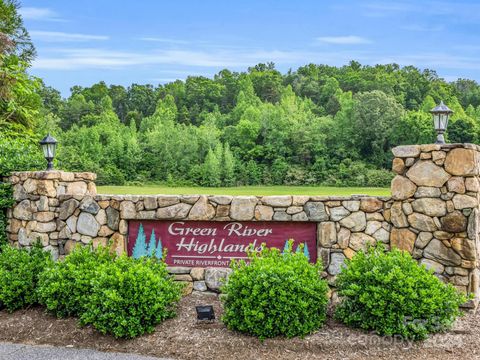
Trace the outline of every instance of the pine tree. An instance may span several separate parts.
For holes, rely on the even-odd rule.
[[[154,229],[152,229],[152,231],[148,247],[147,254],[148,257],[152,257],[155,255],[156,245],[156,241]]]
[[[235,174],[235,159],[230,149],[229,143],[225,143],[223,157],[223,182],[225,186],[234,186],[236,181]]]
[[[161,238],[159,238],[158,243],[155,254],[156,258],[161,259],[163,258],[163,248]]]
[[[203,185],[208,186],[220,186],[220,164],[216,156],[215,152],[210,149],[208,152],[203,165]]]
[[[290,240],[286,240],[285,243],[282,253],[284,254],[288,252],[290,248],[289,241]]]
[[[215,156],[219,165],[219,178],[220,182],[218,186],[219,186],[223,183],[224,177],[224,170],[223,161],[224,163],[223,154],[224,150],[221,142],[218,142],[214,150]]]
[[[146,237],[144,231],[143,224],[140,224],[134,248],[132,254],[133,258],[137,259],[143,256],[146,256],[147,254]]]

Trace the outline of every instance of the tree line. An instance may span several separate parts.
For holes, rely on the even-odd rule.
[[[394,64],[367,66],[354,61],[340,67],[310,64],[282,73],[271,63],[254,65],[242,73],[225,69],[212,77],[194,76],[161,85],[133,84],[127,87],[99,82],[89,87],[73,86],[67,99],[41,80],[28,74],[28,67],[36,54],[18,12],[18,4],[11,0],[0,0],[0,109],[0,161],[3,167],[28,168],[42,167],[43,163],[37,145],[39,138],[49,132],[59,140],[56,166],[64,170],[97,172],[99,184],[123,184],[164,183],[174,185],[224,186],[269,184],[304,185],[322,184],[341,186],[387,186],[390,180],[391,147],[402,144],[431,143],[435,139],[430,109],[442,100],[454,111],[446,136],[449,142],[478,142],[480,135],[480,86],[475,80],[463,79],[448,83],[432,70]]]

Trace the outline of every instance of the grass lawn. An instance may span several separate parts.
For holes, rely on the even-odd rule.
[[[386,196],[390,196],[390,188],[348,187],[305,186],[251,186],[229,187],[218,188],[198,187],[170,187],[159,185],[146,185],[144,186],[98,186],[96,191],[100,194],[121,194],[142,195],[165,194],[197,194],[220,195],[315,195],[346,196],[356,194]]]

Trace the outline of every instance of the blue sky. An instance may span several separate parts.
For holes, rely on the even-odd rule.
[[[340,0],[336,1],[290,0],[245,0],[239,1],[195,0],[154,1],[86,0],[79,1],[51,0],[23,0],[21,12],[38,52],[30,73],[43,78],[46,83],[58,89],[67,96],[72,85],[88,86],[101,80],[111,84],[151,83],[156,85],[193,75],[211,76],[223,68],[241,71],[260,62],[274,61],[282,72],[310,63],[342,65],[354,59],[364,64],[395,63],[433,69],[449,82],[459,77],[480,80],[480,1],[369,1]]]

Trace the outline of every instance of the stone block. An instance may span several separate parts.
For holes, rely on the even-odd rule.
[[[89,213],[85,212],[82,212],[78,218],[77,225],[77,231],[81,234],[93,237],[96,237],[100,228],[100,226],[93,215]]]
[[[95,215],[99,212],[100,208],[100,207],[96,201],[90,196],[86,196],[81,201],[79,206],[80,210],[87,212],[91,214]]]
[[[343,201],[342,204],[345,208],[351,212],[355,212],[359,210],[360,208],[360,201],[356,200],[346,200],[348,201]]]
[[[205,268],[201,268],[197,267],[198,268],[192,268],[190,272],[190,276],[191,276],[193,280],[197,281],[200,280],[204,280],[205,276]]]
[[[193,290],[205,292],[203,291],[207,291],[207,286],[205,281],[194,281],[193,284]]]
[[[477,162],[476,155],[476,151],[471,149],[457,148],[453,149],[447,154],[444,165],[446,171],[453,175],[461,176],[478,175]]]
[[[327,270],[329,274],[334,276],[339,274],[344,266],[345,262],[345,255],[342,253],[335,253],[337,252],[330,254],[330,263]]]
[[[337,240],[337,234],[334,222],[323,222],[319,224],[318,225],[318,237],[319,245],[323,247],[330,248]]]
[[[301,206],[291,206],[287,208],[286,213],[290,215],[296,214],[301,212],[303,211],[303,207]]]
[[[338,221],[344,218],[349,215],[350,215],[350,211],[345,208],[346,207],[341,206],[337,206],[337,207],[330,208],[330,220],[334,221]]]
[[[349,247],[354,250],[357,251],[363,250],[364,251],[366,250],[368,245],[374,245],[376,242],[375,238],[364,233],[358,232],[351,234],[349,243]]]
[[[229,205],[231,202],[233,198],[233,196],[227,195],[215,195],[208,197],[209,201],[213,202],[219,205]]]
[[[437,230],[437,226],[432,218],[432,217],[423,214],[417,213],[413,213],[409,215],[408,215],[407,219],[411,227],[420,231],[433,231]]]
[[[284,211],[275,211],[273,216],[273,220],[278,221],[290,221],[292,218],[292,216],[288,214]]]
[[[295,206],[302,206],[307,202],[309,201],[310,197],[311,196],[295,195],[292,198],[292,205]]]
[[[375,212],[381,210],[383,207],[383,201],[377,198],[370,197],[372,198],[362,198],[360,202],[360,210],[369,213]]]
[[[192,205],[185,203],[179,203],[177,204],[157,209],[156,214],[156,218],[159,219],[182,219],[186,218],[192,206]]]
[[[216,213],[215,209],[208,201],[208,196],[202,195],[192,207],[190,211],[188,216],[189,220],[209,220],[214,217]]]
[[[418,186],[424,186],[439,187],[443,186],[450,177],[449,173],[448,173],[441,167],[436,165],[432,162],[428,160],[420,160],[413,165],[406,173],[407,177],[412,181]]]
[[[400,158],[394,158],[392,162],[392,170],[396,173],[402,175],[406,167],[405,164],[404,160]]]
[[[163,195],[157,197],[157,202],[159,207],[165,207],[177,204],[181,201],[180,200],[179,196],[175,195]]]
[[[304,210],[307,216],[310,221],[323,221],[328,220],[329,217],[326,211],[325,206],[322,202],[318,202],[310,201],[304,204]]]
[[[258,201],[257,197],[251,196],[237,196],[239,197],[234,197],[231,203],[230,210],[230,217],[234,220],[245,221],[254,219],[254,211]]]
[[[419,156],[420,152],[420,146],[418,145],[406,145],[402,146],[398,146],[393,148],[392,151],[395,157],[406,158],[412,157],[414,158]]]
[[[110,206],[105,210],[107,222],[108,227],[112,229],[113,230],[118,230],[119,226],[120,218],[120,212],[116,209]]]
[[[134,203],[131,201],[122,201],[120,204],[120,215],[122,219],[135,219],[137,214],[137,210]]]
[[[406,228],[402,228],[398,229],[394,227],[391,232],[390,237],[391,246],[399,249],[403,251],[407,251],[408,253],[412,254],[414,248],[414,244],[417,237],[415,233],[410,230]]]
[[[478,192],[480,191],[480,187],[479,182],[477,177],[469,177],[465,178],[465,185],[466,191],[473,192]]]
[[[459,210],[467,208],[474,208],[478,206],[478,201],[476,197],[460,194],[458,194],[453,197],[453,202],[455,209]]]
[[[420,260],[420,264],[425,266],[428,270],[433,270],[433,272],[437,274],[441,274],[443,273],[445,268],[444,265],[440,264],[440,263],[430,259],[425,259],[425,258]]]
[[[340,225],[347,228],[353,232],[362,231],[366,228],[366,217],[364,212],[360,211],[352,213],[350,215],[340,221]]]
[[[424,250],[424,256],[429,259],[434,260],[444,265],[457,266],[461,264],[462,260],[460,256],[452,249],[447,247],[440,241],[436,239],[432,239],[429,243]]]
[[[435,216],[440,217],[446,215],[447,211],[446,204],[443,200],[436,198],[421,198],[413,201],[411,204],[414,211],[420,213],[430,216],[435,217]]]
[[[398,174],[391,182],[391,188],[392,198],[396,200],[404,200],[410,198],[416,193],[417,187],[414,183],[407,178]]]
[[[292,205],[292,196],[263,196],[261,199],[262,203],[269,206],[276,207],[287,207]]]
[[[65,201],[60,205],[59,212],[59,219],[61,220],[65,220],[73,214],[78,207],[80,202],[75,199],[70,199]]]
[[[467,226],[467,219],[460,211],[456,210],[448,214],[444,217],[440,219],[443,231],[451,232],[456,233],[461,232],[466,230]]]
[[[147,210],[156,210],[158,206],[157,199],[155,196],[147,196],[143,198],[144,208]]]
[[[86,194],[88,189],[87,188],[87,184],[83,181],[75,181],[77,182],[72,182],[67,184],[67,186],[65,194],[68,195],[81,195],[81,196]]]
[[[449,179],[447,183],[447,187],[449,192],[456,192],[454,193],[464,194],[466,190],[465,188],[465,184],[464,179],[463,177],[454,176]]]
[[[208,288],[209,289],[215,291],[219,291],[221,287],[228,281],[228,278],[232,271],[232,269],[228,268],[206,268],[205,273],[205,282]],[[233,202],[235,199],[232,202],[233,205]]]

